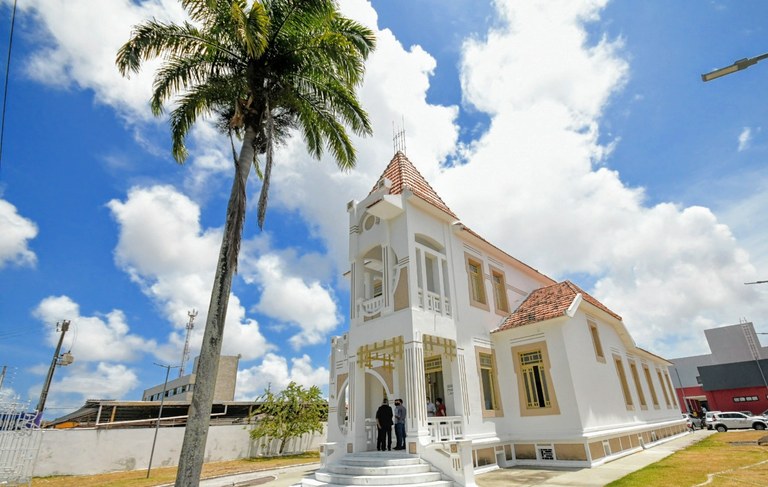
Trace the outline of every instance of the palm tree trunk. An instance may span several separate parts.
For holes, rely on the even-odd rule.
[[[233,275],[236,269],[246,206],[245,189],[254,154],[253,143],[256,133],[248,127],[245,133],[240,153],[237,161],[236,170],[226,214],[226,220],[201,349],[196,372],[195,384],[188,417],[175,485],[177,487],[191,487],[199,484],[204,457],[215,385],[221,351],[224,328]]]

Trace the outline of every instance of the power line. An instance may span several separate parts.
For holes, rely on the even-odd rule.
[[[6,111],[8,87],[9,83],[9,75],[11,60],[12,45],[16,11],[17,0],[14,1],[11,18],[11,22],[9,38],[9,43],[6,67],[4,89],[2,104],[2,118],[0,121],[0,170],[2,165],[2,151],[4,135],[4,127]]]

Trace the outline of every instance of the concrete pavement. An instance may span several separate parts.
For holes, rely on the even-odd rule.
[[[569,468],[549,469],[544,469],[537,467],[515,467],[507,469],[500,469],[476,476],[476,482],[479,487],[549,486],[554,487],[563,486],[601,487],[648,465],[654,463],[715,433],[715,431],[698,430],[649,449],[638,452],[593,468],[567,469]]]

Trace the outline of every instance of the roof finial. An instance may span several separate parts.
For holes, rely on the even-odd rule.
[[[396,130],[395,126],[395,122],[393,120],[393,144],[395,153],[402,152],[405,156],[406,152],[405,130],[404,125],[404,116],[402,119],[400,130]]]

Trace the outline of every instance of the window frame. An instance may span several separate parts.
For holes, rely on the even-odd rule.
[[[641,410],[647,410],[648,406],[642,386],[637,368],[636,360],[628,360],[630,368],[630,374],[632,375],[636,390],[637,390]]]
[[[587,322],[596,358],[597,361],[604,364],[607,363],[603,347],[601,341],[598,326],[596,321],[588,317]]]
[[[485,347],[475,347],[475,352],[480,394],[481,409],[484,417],[503,417],[503,409],[498,379],[498,370],[495,353],[493,349]],[[486,393],[483,378],[483,370],[489,370],[490,380],[492,409],[486,409]],[[481,356],[486,356],[490,357],[490,367],[483,367],[481,360]]]
[[[557,415],[561,414],[557,398],[555,383],[553,382],[551,372],[551,365],[546,341],[541,341],[523,345],[511,347],[513,365],[517,380],[519,407],[521,416],[534,416]],[[549,399],[549,406],[541,407],[530,407],[526,392],[525,372],[529,364],[524,365],[521,360],[521,356],[532,352],[539,352],[541,356],[540,369],[539,367],[540,380],[546,388],[546,395]]]
[[[490,278],[494,303],[495,312],[500,315],[505,316],[509,315],[511,313],[506,286],[506,277],[504,271],[493,265],[489,265],[490,273]],[[500,281],[497,285],[496,278],[499,278]]]
[[[626,370],[624,367],[623,361],[621,356],[613,353],[613,359],[623,396],[626,408],[631,411],[635,409],[634,404],[626,374]]]
[[[651,394],[652,401],[655,409],[660,409],[660,405],[657,393],[653,384],[652,375],[651,375],[649,366],[644,363],[642,365],[644,374],[650,390]]]
[[[469,300],[471,306],[490,311],[488,300],[488,294],[485,285],[485,280],[484,265],[482,259],[465,252],[465,269],[467,273],[468,294]],[[477,268],[477,273],[473,273],[470,268],[474,266]],[[475,289],[480,294],[476,297]]]
[[[657,377],[658,377],[664,397],[667,408],[672,408],[672,406],[667,388],[664,382],[662,373],[660,369],[656,368]]]

